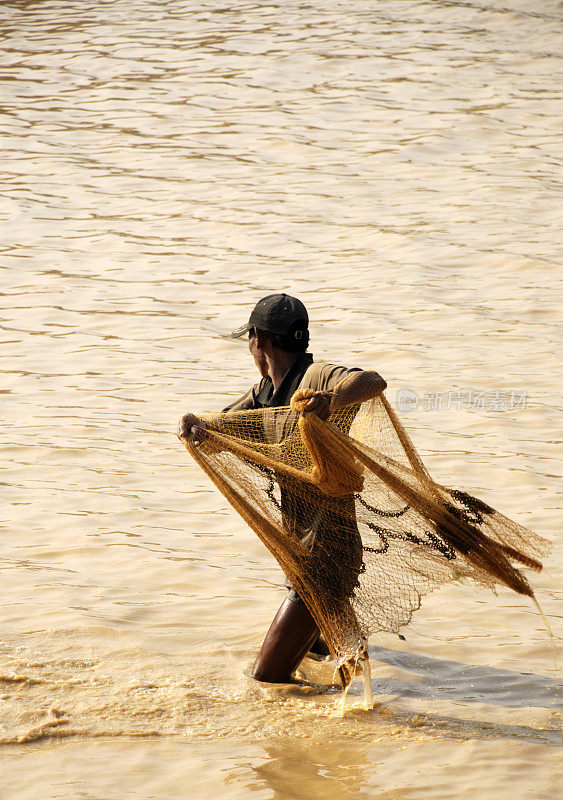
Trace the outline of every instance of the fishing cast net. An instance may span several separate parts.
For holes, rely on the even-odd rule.
[[[296,391],[289,406],[202,416],[208,435],[196,446],[191,435],[183,442],[195,460],[272,553],[314,617],[338,665],[343,686],[348,685],[359,661],[366,656],[368,636],[380,631],[398,633],[411,619],[423,596],[443,583],[465,577],[493,590],[498,583],[533,598],[531,584],[514,564],[541,570],[540,556],[547,551],[547,542],[469,494],[437,484],[430,477],[398,419],[383,395],[333,411],[326,422],[304,408],[314,391]]]

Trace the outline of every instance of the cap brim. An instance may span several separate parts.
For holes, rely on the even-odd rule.
[[[252,327],[249,323],[247,323],[242,326],[236,329],[230,334],[231,338],[238,338],[242,336],[249,331]]]

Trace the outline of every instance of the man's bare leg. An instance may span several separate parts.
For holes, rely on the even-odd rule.
[[[331,655],[330,650],[322,634],[320,632],[318,638],[314,641],[309,650],[309,655],[315,657],[322,659],[324,659]]]
[[[287,597],[280,607],[267,633],[251,672],[252,677],[260,681],[276,683],[292,682],[291,676],[319,635],[319,630],[314,619],[304,603],[300,600],[295,600]]]

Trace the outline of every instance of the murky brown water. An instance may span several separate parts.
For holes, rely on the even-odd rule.
[[[361,711],[361,686],[354,687],[345,718],[335,718],[330,668],[309,663],[304,670],[322,689],[260,689],[244,676],[284,590],[273,560],[193,465],[173,434],[181,411],[218,409],[256,379],[246,347],[227,338],[260,296],[282,288],[301,297],[311,311],[314,355],[382,372],[391,402],[416,394],[418,408],[401,413],[427,465],[440,482],[464,487],[555,542],[544,573],[533,579],[559,645],[561,640],[561,210],[562,3],[552,0],[393,2],[223,3],[210,0],[21,1],[0,7],[2,146],[0,278],[2,361],[2,615],[0,650],[0,793],[10,799],[217,798],[428,798],[466,797],[477,787],[483,798],[554,798],[561,778],[561,698],[542,621],[527,601],[502,590],[497,597],[454,585],[428,597],[402,642],[382,639],[371,643],[376,709]]]

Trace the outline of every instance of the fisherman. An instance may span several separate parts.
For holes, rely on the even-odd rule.
[[[307,352],[309,340],[308,313],[302,302],[296,298],[283,293],[270,295],[258,301],[247,323],[232,332],[231,337],[236,339],[248,333],[248,346],[262,379],[249,389],[243,396],[226,407],[223,412],[289,406],[292,397],[298,389],[310,389],[322,393],[308,400],[304,413],[314,413],[324,420],[332,413],[348,406],[357,405],[378,395],[386,388],[386,383],[378,373],[351,369],[324,362],[314,362],[313,355]],[[251,672],[252,676],[258,680],[271,683],[291,682],[292,674],[309,650],[321,656],[329,654],[313,616],[294,588],[288,583],[288,594],[282,603],[267,633]],[[178,424],[178,437],[185,438],[191,436],[194,444],[200,444],[205,437],[205,423],[192,413],[186,413]],[[300,514],[299,502],[291,502],[291,492],[286,491],[284,517],[287,522],[289,508],[294,521]],[[361,566],[361,542],[358,537],[360,551],[359,555],[358,572]],[[282,489],[282,507],[284,498]]]

